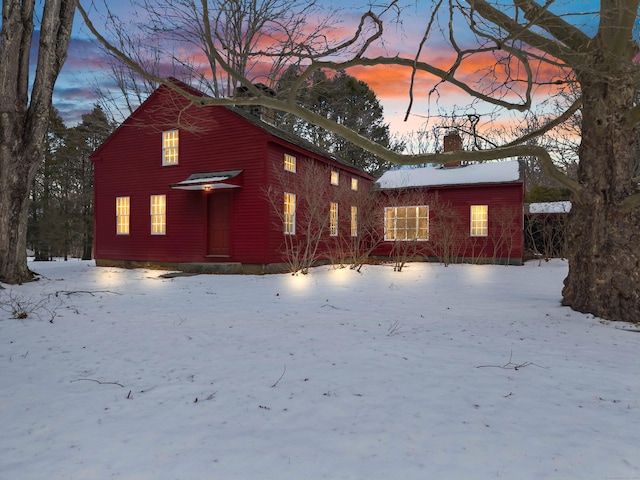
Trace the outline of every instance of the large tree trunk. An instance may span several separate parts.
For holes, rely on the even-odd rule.
[[[621,202],[636,192],[636,185],[632,182],[633,146],[637,136],[634,124],[627,116],[636,98],[636,86],[631,72],[613,71],[607,76],[585,69],[579,76],[583,97],[582,139],[578,174],[581,190],[574,200],[568,224],[569,271],[563,292],[563,303],[578,311],[589,313],[611,320],[640,322],[640,210],[622,208]],[[594,62],[606,63],[601,59],[594,58]]]
[[[3,140],[0,146],[0,269],[0,281],[13,284],[25,282],[33,276],[27,267],[26,254],[26,243],[29,200],[29,193],[37,165],[37,161],[21,152],[15,150],[11,151],[6,147],[7,139],[0,134]]]
[[[39,21],[40,25],[38,56],[35,78],[29,93],[29,60],[34,24],[35,0],[2,2],[2,21],[0,59],[0,281],[13,284],[25,282],[33,277],[26,264],[26,247],[29,193],[37,166],[42,159],[52,101],[53,87],[65,60],[69,43],[75,8],[74,0],[45,0]]]

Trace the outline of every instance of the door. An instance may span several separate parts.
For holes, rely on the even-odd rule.
[[[231,192],[213,192],[208,194],[208,212],[207,216],[208,228],[208,249],[207,254],[211,256],[230,256],[230,239],[231,217]]]

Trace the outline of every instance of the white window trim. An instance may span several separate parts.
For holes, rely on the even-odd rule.
[[[337,170],[331,170],[330,177],[330,181],[331,185],[339,186],[339,171]]]
[[[338,236],[339,230],[339,226],[338,222],[339,216],[339,207],[338,203],[334,202],[330,202],[330,236]]]
[[[285,235],[295,235],[296,231],[296,219],[297,201],[296,194],[289,192],[284,192],[283,205],[283,229]],[[292,214],[288,214],[286,209],[287,201],[287,195],[293,200],[293,212]],[[291,215],[291,221],[287,222],[287,215]],[[290,229],[286,228],[289,222],[291,225]]]
[[[478,205],[470,205],[470,219],[469,232],[471,237],[488,237],[489,224],[488,219],[488,205],[484,204]],[[485,229],[485,233],[477,234],[479,233],[474,233],[474,226],[473,211],[474,207],[486,207],[486,217],[485,224],[486,228]]]
[[[116,198],[116,235],[130,235],[130,208],[131,210],[130,201],[130,196],[120,196]],[[118,207],[118,199],[126,199],[127,213],[120,213]],[[120,217],[128,219],[126,220],[127,232],[121,232],[119,226],[120,228]]]
[[[151,235],[166,235],[167,227],[167,200],[166,195],[163,194],[159,195],[150,195],[150,231]],[[154,198],[163,198],[164,200],[162,205],[164,208],[161,213],[154,213]],[[162,231],[154,231],[154,225],[162,225],[163,227]],[[163,220],[159,223],[155,222],[158,220]]]
[[[297,161],[296,157],[290,154],[285,153],[284,156],[284,170],[292,173],[296,173]],[[288,169],[287,165],[288,163],[292,163],[293,167]]]
[[[429,227],[429,205],[412,205],[406,206],[400,205],[402,206],[385,207],[384,218],[384,241],[428,241],[430,228]],[[393,210],[397,211],[398,208],[415,209],[416,214],[416,218],[420,218],[417,214],[419,208],[426,208],[427,233],[426,238],[407,238],[401,239],[395,238],[395,234],[397,230],[396,223],[397,225],[397,213],[393,216],[394,222],[393,230],[394,234],[394,238],[389,237],[389,232],[387,228],[387,212]]]
[[[351,206],[351,227],[350,225],[351,232],[351,236],[353,237],[357,237],[358,235],[358,207],[356,206]]]
[[[179,130],[176,129],[172,130],[162,131],[162,166],[171,166],[179,164]],[[177,140],[176,145],[167,146],[165,142],[166,142],[165,138],[166,134],[177,133]],[[175,149],[176,153],[176,161],[167,162],[167,151]]]
[[[352,177],[351,180],[351,190],[356,191],[358,190],[358,179]]]

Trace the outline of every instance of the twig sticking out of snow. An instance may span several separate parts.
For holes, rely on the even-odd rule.
[[[93,379],[87,378],[81,378],[79,379],[72,380],[69,382],[84,381],[91,381],[102,385],[103,384],[117,385],[124,388],[124,385],[121,384],[117,382],[105,382]]]
[[[286,371],[286,365],[285,363],[283,371],[281,375],[278,379],[271,387],[271,388],[275,388],[284,376]]]
[[[532,365],[542,368],[546,369],[549,367],[543,367],[532,362],[526,362],[519,364],[512,363],[512,358],[513,352],[511,351],[510,355],[509,360],[506,364],[502,365],[484,365],[476,366],[476,368],[494,368],[507,369],[518,370],[525,367]]]
[[[92,296],[96,296],[93,294],[102,293],[108,293],[112,294],[121,295],[120,293],[112,291],[106,290],[96,290],[92,291],[84,290],[78,290],[74,291],[57,291],[53,294],[57,297],[61,295],[65,295],[70,296],[74,294],[88,294]]]

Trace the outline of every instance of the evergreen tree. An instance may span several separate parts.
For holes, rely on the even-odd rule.
[[[34,251],[36,260],[49,260],[55,256],[66,258],[70,255],[88,259],[92,259],[93,229],[93,166],[88,157],[113,131],[113,127],[100,107],[96,105],[91,113],[82,116],[82,123],[72,128],[67,128],[55,109],[51,116],[45,151],[45,160],[38,169],[31,195],[28,234],[28,243]]]
[[[75,193],[74,218],[75,231],[81,248],[81,259],[92,259],[93,233],[93,165],[89,158],[90,154],[115,130],[115,125],[110,122],[102,108],[96,104],[91,112],[82,116],[82,123],[73,129],[70,134],[70,144],[73,148],[75,165],[74,169],[77,183],[77,189]]]
[[[388,124],[384,123],[383,109],[375,94],[366,83],[349,75],[344,71],[340,71],[330,79],[323,70],[317,70],[303,85],[298,91],[297,102],[311,110],[351,129],[361,135],[395,151],[401,151],[404,144],[392,141]],[[342,159],[350,162],[357,167],[375,176],[379,176],[391,167],[392,163],[384,160],[345,140],[341,137],[323,128],[288,115],[279,115],[279,126],[295,133]],[[295,66],[289,68],[283,75],[278,84],[278,95],[282,98],[286,97],[292,84],[300,78]]]
[[[50,260],[52,256],[61,254],[61,249],[58,242],[63,236],[61,212],[62,193],[61,189],[63,182],[61,181],[63,169],[61,153],[65,146],[67,130],[57,110],[51,109],[47,134],[45,141],[44,159],[38,168],[30,194],[29,220],[27,234],[28,244],[34,252],[36,260]]]

